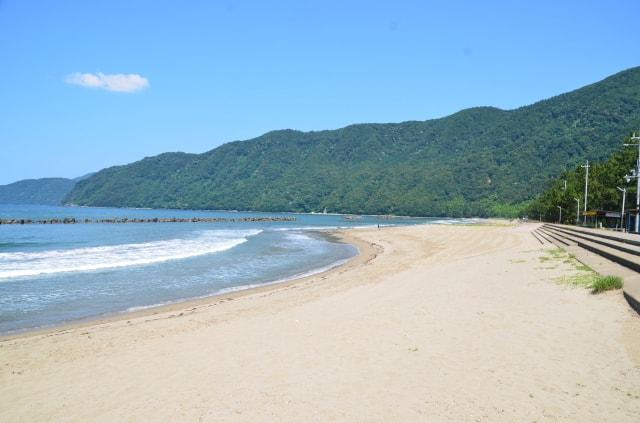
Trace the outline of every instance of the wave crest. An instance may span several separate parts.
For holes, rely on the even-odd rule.
[[[263,230],[211,230],[201,232],[192,238],[183,238],[148,242],[73,249],[23,253],[24,252],[0,253],[0,279],[23,277],[66,272],[88,271],[122,267],[145,265],[187,258],[224,251],[246,242],[249,237],[259,234]]]

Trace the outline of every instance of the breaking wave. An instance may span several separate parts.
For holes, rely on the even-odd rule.
[[[0,279],[32,276],[68,272],[88,271],[121,267],[145,265],[187,258],[224,251],[246,242],[249,237],[259,234],[263,230],[210,230],[200,232],[191,238],[173,239],[149,242],[60,250],[23,253],[25,252],[0,253]]]

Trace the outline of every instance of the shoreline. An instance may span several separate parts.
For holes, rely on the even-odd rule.
[[[366,228],[338,232],[343,239],[359,244],[361,254],[346,263],[325,273],[250,290],[121,315],[108,320],[24,335],[0,342],[0,420],[8,422],[29,421],[73,422],[98,421],[420,421],[599,421],[636,422],[640,412],[640,317],[630,308],[619,291],[594,296],[586,289],[562,281],[585,272],[574,263],[552,254],[552,247],[541,245],[530,233],[538,225],[526,223],[515,225],[426,225],[380,229]]]
[[[61,333],[67,333],[84,328],[122,321],[138,319],[200,307],[223,301],[235,300],[243,297],[288,287],[299,284],[303,284],[315,278],[323,279],[334,273],[355,267],[362,263],[373,260],[379,253],[375,246],[351,234],[359,229],[358,227],[315,232],[322,232],[322,235],[341,243],[349,244],[356,248],[357,253],[342,263],[332,266],[328,269],[309,274],[295,275],[287,279],[261,283],[259,285],[226,292],[220,292],[196,298],[179,299],[168,303],[155,305],[143,306],[138,310],[127,310],[109,313],[105,315],[95,316],[48,326],[22,329],[11,333],[0,334],[0,343],[23,338],[42,336],[51,336]],[[314,272],[313,268],[308,272]]]
[[[351,236],[354,232],[374,229],[381,230],[406,227],[403,225],[380,225],[379,227],[366,225],[367,226],[343,227],[323,229],[315,227],[307,230],[334,241],[351,245],[356,248],[357,252],[355,256],[330,264],[328,269],[316,272],[317,268],[284,279],[252,284],[258,286],[251,286],[234,290],[232,286],[229,291],[214,293],[202,296],[171,300],[164,303],[138,306],[133,306],[125,310],[110,312],[98,315],[56,323],[51,325],[34,327],[15,330],[10,332],[0,333],[0,342],[32,336],[46,335],[123,320],[140,318],[149,315],[154,315],[205,305],[210,302],[235,300],[244,296],[262,292],[280,287],[285,288],[298,283],[304,283],[316,277],[325,278],[341,269],[348,269],[357,265],[359,257],[363,255],[367,257],[364,261],[372,260],[379,252],[374,251],[375,247],[355,236]],[[479,220],[482,222],[441,223],[437,225],[445,226],[482,226],[498,224],[512,225],[511,220],[492,218]],[[408,225],[412,227],[432,226],[433,222]]]

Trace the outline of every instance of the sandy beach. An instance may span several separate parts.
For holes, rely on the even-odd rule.
[[[107,319],[7,338],[0,341],[0,422],[137,422],[220,421],[466,422],[640,422],[640,318],[627,304],[619,291],[593,296],[586,289],[559,282],[562,277],[578,272],[570,261],[556,259],[530,234],[535,224],[462,226],[430,225],[376,229],[355,229],[338,234],[359,247],[361,254],[346,265],[318,275],[286,283]]]

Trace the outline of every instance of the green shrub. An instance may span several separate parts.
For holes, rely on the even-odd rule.
[[[596,294],[610,290],[621,289],[623,285],[623,282],[621,278],[616,276],[598,276],[593,283],[591,287],[592,289],[592,294]]]

